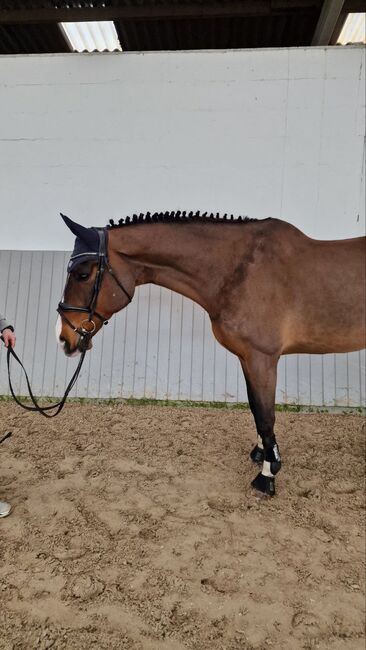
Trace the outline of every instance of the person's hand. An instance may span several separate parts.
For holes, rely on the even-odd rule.
[[[16,337],[14,333],[11,329],[7,328],[2,331],[2,337],[6,348],[10,345],[11,349],[15,347],[16,340]]]

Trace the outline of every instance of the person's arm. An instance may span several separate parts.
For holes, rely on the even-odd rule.
[[[2,338],[6,347],[10,345],[13,349],[15,347],[16,339],[13,326],[7,321],[5,317],[0,314],[0,330]]]

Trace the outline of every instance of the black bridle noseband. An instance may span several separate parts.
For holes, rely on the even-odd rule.
[[[99,238],[99,243],[98,252],[90,253],[90,258],[96,257],[98,266],[91,299],[88,307],[81,307],[60,301],[58,305],[57,310],[62,320],[75,332],[79,335],[80,339],[78,346],[81,354],[78,365],[65,391],[63,398],[55,404],[47,406],[40,406],[37,401],[32,392],[28,376],[22,363],[12,347],[8,345],[7,356],[8,375],[10,391],[15,401],[23,408],[29,411],[36,411],[47,417],[55,417],[62,409],[68,396],[79,376],[81,369],[89,343],[96,329],[94,318],[97,317],[103,324],[107,324],[108,320],[96,311],[96,306],[98,297],[102,284],[104,275],[106,271],[111,275],[130,303],[132,298],[120,281],[113,270],[109,262],[108,256],[107,233],[107,228],[95,228]],[[30,397],[34,406],[30,406],[23,404],[15,394],[13,388],[10,375],[10,356],[13,356],[23,369],[25,376]],[[88,314],[88,317],[83,320],[80,327],[75,327],[64,312],[80,312]],[[51,415],[48,411],[54,411]]]

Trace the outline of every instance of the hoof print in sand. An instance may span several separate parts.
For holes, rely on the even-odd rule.
[[[239,581],[235,571],[228,568],[226,569],[219,569],[215,575],[210,577],[204,578],[201,579],[201,585],[207,586],[220,593],[226,594],[235,593],[239,591]]]
[[[76,577],[71,584],[70,591],[72,597],[83,601],[92,600],[104,592],[105,586],[103,582],[91,576],[87,575],[82,575]]]
[[[318,618],[312,613],[302,610],[295,613],[292,618],[291,624],[293,628],[298,628],[303,631],[309,636],[319,635],[320,631],[320,627]]]

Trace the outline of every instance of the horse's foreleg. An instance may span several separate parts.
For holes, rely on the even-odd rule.
[[[255,420],[259,440],[249,456],[256,463],[263,463],[262,470],[252,482],[252,486],[262,493],[273,496],[275,492],[275,476],[281,468],[281,459],[274,432],[275,416],[275,395],[278,357],[261,353],[257,351],[252,351],[247,354],[241,360],[247,386],[249,404]]]
[[[264,451],[262,439],[257,430],[257,443],[253,448],[250,453],[250,458],[254,464],[262,465],[264,460]],[[244,370],[244,374],[246,381],[247,391],[249,404],[251,411],[255,418],[255,409],[256,411],[254,394],[253,394],[249,380],[247,381]],[[243,361],[242,364],[243,367]]]

